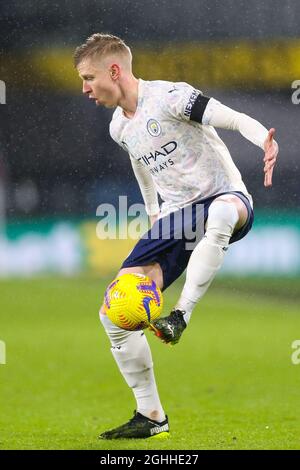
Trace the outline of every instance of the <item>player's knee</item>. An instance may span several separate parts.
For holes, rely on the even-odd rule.
[[[106,315],[103,303],[101,307],[100,306],[99,315],[101,319],[101,315]]]
[[[103,324],[101,316],[102,318],[102,316],[106,317],[105,305],[104,307],[106,292],[107,290],[110,285],[109,283],[108,286],[106,288],[104,296],[104,302],[101,306],[99,312],[99,313],[100,320]],[[118,274],[116,277],[117,277],[120,275]]]
[[[104,315],[100,313],[100,320],[110,340],[112,347],[119,347],[125,344],[127,340],[130,336],[132,334],[136,332],[134,332],[125,330],[117,326],[109,319],[107,315]]]
[[[106,314],[102,314],[100,310],[99,318],[100,316],[100,320],[105,330],[109,336],[114,333],[116,329],[120,329],[115,325],[111,321]]]
[[[163,274],[162,269],[159,263],[155,262],[151,263],[148,264],[150,265],[138,266],[134,267],[122,268],[117,275],[117,277],[118,277],[124,274],[137,273],[143,274],[143,275],[147,276],[155,282],[159,287],[161,290],[163,287]]]
[[[208,212],[208,217],[206,227],[206,238],[212,242],[212,243],[224,246],[228,245],[230,239],[234,231],[236,224],[238,223],[239,217],[238,211],[234,203],[229,202],[220,200],[212,202]]]

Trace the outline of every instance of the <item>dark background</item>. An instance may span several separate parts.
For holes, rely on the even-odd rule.
[[[238,42],[249,39],[255,43],[267,44],[282,40],[292,41],[300,37],[300,2],[272,0],[259,1],[171,0],[133,2],[128,0],[38,2],[26,1],[0,2],[0,30],[1,58],[0,79],[5,81],[7,90],[6,105],[0,105],[0,172],[5,183],[5,205],[7,219],[27,217],[72,215],[94,216],[97,206],[103,202],[116,202],[119,194],[128,194],[132,203],[141,199],[127,156],[109,137],[108,127],[112,111],[96,107],[82,96],[79,82],[78,93],[56,86],[49,88],[36,83],[34,73],[29,66],[23,73],[20,69],[6,77],[3,67],[13,57],[16,62],[20,56],[29,62],[33,51],[66,48],[72,50],[94,32],[110,32],[123,38],[134,51],[136,46],[150,48],[154,43],[158,49],[166,45],[174,45],[174,56],[176,52],[176,43],[194,42],[199,44],[230,40]],[[264,189],[263,182],[262,151],[237,133],[226,131],[218,131],[228,147],[258,208],[272,209],[293,208],[299,204],[299,106],[291,104],[291,87],[274,86],[267,88],[253,89],[250,83],[238,88],[206,87],[203,91],[239,111],[245,112],[263,123],[267,128],[276,127],[281,156],[274,172],[274,183],[272,189]],[[199,69],[199,83],[192,84],[201,87],[201,72]],[[148,69],[146,74],[156,80]]]

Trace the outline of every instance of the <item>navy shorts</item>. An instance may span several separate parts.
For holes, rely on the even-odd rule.
[[[186,268],[193,249],[203,236],[205,231],[204,226],[207,219],[209,206],[215,198],[223,194],[234,194],[240,198],[246,205],[248,212],[248,217],[244,226],[233,234],[229,243],[233,243],[241,239],[248,233],[252,226],[254,218],[253,210],[247,197],[242,192],[233,192],[220,193],[209,198],[202,200],[196,201],[186,208],[181,209],[157,220],[153,226],[137,243],[129,255],[122,264],[121,268],[143,266],[152,264],[156,262],[160,264],[163,274],[163,290],[170,286],[183,272]]]

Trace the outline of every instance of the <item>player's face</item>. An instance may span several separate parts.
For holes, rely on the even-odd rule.
[[[116,107],[118,102],[118,88],[112,77],[110,68],[104,63],[92,61],[90,58],[81,62],[77,67],[79,75],[83,82],[82,90],[84,94],[88,95],[89,99],[94,99],[97,106],[98,105],[102,105],[108,108]]]

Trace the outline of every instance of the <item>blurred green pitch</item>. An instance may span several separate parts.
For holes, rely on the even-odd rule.
[[[119,373],[110,352],[108,340],[98,319],[98,311],[107,282],[90,277],[82,277],[77,279],[46,278],[37,280],[0,282],[0,339],[6,342],[7,365],[0,365],[0,449],[252,449],[300,449],[299,425],[300,421],[300,365],[293,365],[291,361],[293,340],[300,339],[299,280],[217,280],[194,313],[191,322],[180,343],[172,348],[167,346],[147,332],[152,350],[157,380],[161,398],[170,421],[171,437],[166,441],[98,441],[97,436],[103,431],[120,424],[131,417],[135,404],[131,393]],[[175,284],[165,294],[165,315],[173,305],[179,293],[180,284]]]

